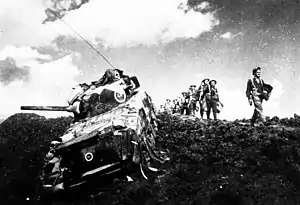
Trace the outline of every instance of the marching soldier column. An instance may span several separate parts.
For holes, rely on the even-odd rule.
[[[167,111],[169,113],[196,116],[196,114],[199,110],[200,118],[204,119],[205,116],[209,121],[211,118],[211,112],[214,120],[217,120],[217,116],[221,111],[224,106],[221,102],[219,94],[217,87],[217,81],[213,79],[206,78],[201,81],[201,83],[197,90],[195,85],[190,85],[187,92],[181,92],[182,96],[177,98],[172,101],[169,99],[167,99],[165,106],[161,105],[162,110],[161,108],[161,112]],[[271,85],[264,83],[261,77],[261,69],[262,68],[258,67],[252,70],[253,78],[248,79],[247,83],[246,94],[247,98],[249,102],[250,106],[254,105],[254,112],[250,122],[253,127],[256,122],[260,124],[265,124],[265,117],[263,111],[262,104],[263,100],[268,101],[270,96],[273,89]]]
[[[217,80],[212,80],[205,78],[201,83],[198,89],[196,89],[196,85],[190,85],[187,92],[181,92],[182,96],[178,97],[173,100],[167,99],[164,105],[159,106],[161,107],[160,112],[166,112],[170,114],[174,114],[177,113],[182,115],[186,115],[195,116],[198,111],[200,111],[200,115],[201,119],[204,119],[204,113],[206,113],[205,117],[209,120],[211,111],[215,120],[217,119],[217,114],[219,113],[223,106],[219,99],[219,95],[216,86]]]

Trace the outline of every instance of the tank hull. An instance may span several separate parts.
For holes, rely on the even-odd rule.
[[[145,154],[154,160],[164,163],[165,160],[156,155],[155,148],[155,137],[156,119],[151,99],[146,92],[138,92],[124,103],[102,114],[87,118],[75,123],[71,124],[69,128],[64,135],[52,141],[48,152],[45,158],[45,163],[42,169],[41,177],[42,186],[44,190],[52,192],[60,191],[79,186],[91,180],[95,177],[107,175],[123,170],[130,164],[134,164],[144,166],[147,164]]]

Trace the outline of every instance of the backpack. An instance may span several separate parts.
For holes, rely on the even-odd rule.
[[[266,85],[262,79],[260,79],[260,80],[262,84],[263,90],[263,93],[261,95],[262,99],[266,100],[267,101],[268,101],[272,91],[273,87],[271,85],[267,84]],[[252,84],[255,89],[257,89],[254,83],[253,78],[250,79]],[[267,93],[264,92],[265,90]]]

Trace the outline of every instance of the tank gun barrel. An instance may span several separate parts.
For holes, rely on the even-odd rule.
[[[21,110],[34,110],[49,111],[63,111],[72,112],[69,106],[21,106]]]

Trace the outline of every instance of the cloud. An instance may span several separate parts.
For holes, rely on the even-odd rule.
[[[231,32],[227,32],[219,36],[222,38],[226,39],[230,39],[232,37],[232,33]]]
[[[49,55],[40,54],[37,50],[38,49],[32,49],[32,48],[28,46],[20,47],[11,46],[7,46],[1,51],[0,56],[0,60],[4,60],[7,56],[16,60],[16,65],[19,66],[23,66],[25,65],[30,66],[33,62],[33,64],[38,60],[45,61],[49,61],[53,58]]]
[[[227,32],[225,33],[220,35],[220,38],[230,40],[238,36],[243,35],[243,33],[241,32],[234,34],[230,33],[232,32]]]
[[[269,101],[264,101],[264,111],[267,116],[269,116],[274,117],[272,116],[284,117],[280,111],[281,96],[284,94],[283,84],[278,80],[274,78],[271,83],[272,87],[273,85],[273,90],[270,98]]]
[[[88,3],[84,4],[78,9],[70,11],[63,19],[84,37],[91,41],[97,40],[107,46],[127,46],[140,44],[147,45],[153,45],[161,42],[166,43],[170,42],[178,38],[193,38],[197,37],[204,32],[208,32],[215,26],[219,24],[214,12],[210,12],[200,13],[201,9],[207,8],[209,3],[201,3],[197,11],[191,10],[185,13],[182,9],[177,9],[180,3],[187,4],[187,1],[177,0],[154,0],[150,1],[142,0],[95,0]],[[41,0],[34,0],[27,2],[12,0],[10,1],[1,1],[0,6],[3,10],[0,13],[0,26],[3,31],[0,37],[1,38],[0,47],[11,44],[21,46],[38,46],[51,44],[54,39],[61,35],[68,35],[76,37],[76,34],[60,21],[50,22],[43,24],[42,23],[47,17],[45,11],[46,7]]]
[[[253,107],[249,106],[247,98],[244,91],[240,89],[225,89],[220,85],[218,88],[220,97],[220,101],[224,104],[224,107],[218,117],[220,119],[232,120],[245,118],[247,119],[252,117],[253,111]]]
[[[220,119],[225,119],[229,120],[242,119],[244,118],[249,119],[253,116],[254,105],[250,106],[244,90],[240,89],[226,89],[221,83],[218,87],[221,102],[225,105],[222,111],[219,116]],[[278,79],[273,79],[271,83],[270,83],[273,87],[272,95],[268,101],[263,101],[263,107],[265,116],[274,117],[272,116],[285,117],[280,111],[280,107],[281,97],[284,92],[283,85]]]
[[[16,62],[21,61],[24,66],[28,65],[28,76],[29,80],[25,82],[21,80],[16,80],[5,86],[0,86],[0,93],[2,97],[0,102],[1,110],[1,114],[8,115],[18,112],[21,112],[20,107],[22,105],[67,105],[67,99],[71,87],[78,83],[74,80],[79,73],[78,68],[73,64],[72,55],[66,56],[60,59],[50,62],[41,63],[38,61],[34,61],[34,56],[31,56],[31,60],[26,62],[22,61],[24,56],[20,56],[20,60],[16,54]],[[48,117],[54,117],[64,115],[68,115],[68,113],[54,112],[35,112]],[[36,57],[48,58],[46,56],[36,53]],[[33,49],[31,53],[35,53]],[[17,49],[15,53],[18,53]]]
[[[76,30],[89,39],[98,39],[107,46],[121,46],[141,44],[146,45],[156,44],[161,42],[166,43],[170,42],[178,38],[187,38],[196,37],[205,32],[210,31],[213,27],[219,23],[211,11],[205,14],[200,12],[190,11],[186,13],[177,7],[183,1],[175,0],[167,0],[163,1],[155,0],[151,1],[131,0],[126,1],[116,0],[108,0],[106,1],[93,1],[88,4],[83,5],[79,10],[72,11],[64,17],[64,20],[73,25]],[[97,24],[86,22],[92,22],[96,20]]]
[[[47,11],[45,11],[48,17],[42,22],[45,23],[49,21],[54,21],[58,19],[56,18],[61,18],[66,15],[69,11],[78,9],[84,4],[89,2],[89,0],[45,0],[45,6],[50,9],[45,10]],[[56,12],[56,15],[55,15],[51,12],[51,10],[54,11]]]
[[[44,4],[42,0],[21,1],[15,0],[8,1],[0,1],[0,27],[2,31],[0,35],[0,49],[7,45],[24,46],[40,46],[50,44],[53,39],[60,33],[56,25],[45,25],[41,24],[46,17]]]
[[[26,81],[21,78],[8,79],[9,84],[0,86],[1,95],[6,99],[0,102],[4,112],[8,113],[19,112],[20,104],[49,105],[65,105],[65,100],[71,87],[76,83],[75,78],[79,73],[78,69],[72,62],[74,54],[57,59],[52,56],[39,53],[41,47],[54,45],[58,36],[70,39],[78,36],[60,20],[43,23],[48,17],[45,11],[48,6],[55,9],[62,9],[48,4],[51,0],[35,0],[27,1],[11,0],[9,1],[0,1],[0,30],[0,60],[4,61],[8,57],[15,60],[15,68],[6,69],[14,75],[25,66],[28,70]],[[180,38],[195,38],[205,32],[211,31],[219,22],[215,14],[211,9],[209,3],[203,2],[188,10],[183,10],[188,0],[166,0],[162,1],[156,0],[126,0],[94,0],[77,7],[70,6],[67,2],[75,3],[75,1],[55,1],[66,3],[63,7],[70,11],[64,13],[63,20],[89,41],[111,47],[145,45],[155,45],[161,43],[168,43]],[[51,116],[55,113],[43,112],[43,115]],[[177,8],[183,4],[183,8]]]
[[[298,115],[300,115],[300,108],[296,109],[296,111],[294,113]]]
[[[28,76],[28,70],[26,67],[24,68],[17,67],[14,59],[9,57],[4,60],[0,60],[0,84],[4,85],[5,86],[12,82],[13,82],[16,80],[26,80]]]

